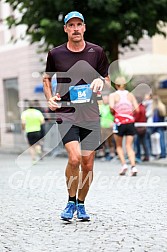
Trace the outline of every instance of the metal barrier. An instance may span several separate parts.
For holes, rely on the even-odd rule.
[[[44,141],[43,146],[44,144],[44,150],[48,151],[46,152],[51,152],[52,155],[55,156],[59,154],[64,153],[64,147],[61,141],[60,141],[58,129],[57,124],[54,123],[54,119],[53,121],[47,121],[45,124],[45,133]],[[11,143],[11,147],[17,148],[24,151],[28,146],[26,136],[23,132],[21,128],[21,123],[22,122],[18,121],[11,125],[8,124],[7,126],[11,128],[10,135],[12,132],[13,136],[13,143]],[[144,123],[135,123],[135,127],[139,127],[143,126],[148,127],[167,127],[167,122],[147,123],[148,122]],[[167,144],[167,129],[165,132],[165,138]],[[51,129],[54,124],[54,128],[52,131]]]

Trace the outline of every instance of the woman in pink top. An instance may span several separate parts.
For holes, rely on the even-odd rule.
[[[122,166],[121,170],[119,174],[121,175],[125,175],[128,169],[126,162],[122,145],[124,135],[125,137],[126,135],[126,149],[127,153],[131,166],[131,175],[136,177],[137,173],[137,169],[135,166],[135,153],[133,149],[133,142],[134,136],[136,132],[134,125],[134,121],[133,112],[134,110],[138,110],[138,104],[133,94],[128,92],[125,88],[126,80],[125,78],[120,76],[116,78],[115,83],[115,87],[118,90],[111,94],[110,93],[109,102],[112,113],[114,113],[115,118],[114,120],[115,124],[113,130],[116,146],[117,153],[119,157],[122,164]]]

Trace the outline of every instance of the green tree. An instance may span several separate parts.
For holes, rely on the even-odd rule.
[[[27,25],[27,33],[31,38],[31,42],[41,42],[42,48],[48,49],[51,46],[56,46],[66,41],[66,36],[63,30],[63,21],[64,17],[69,11],[76,10],[80,11],[85,16],[85,20],[88,28],[85,34],[85,39],[103,46],[108,53],[110,60],[114,60],[118,59],[118,46],[120,45],[123,47],[127,46],[131,47],[133,44],[137,44],[139,40],[145,34],[151,37],[156,34],[160,34],[165,35],[162,29],[167,21],[167,16],[166,12],[167,0],[87,0],[69,0],[71,1],[63,0],[5,0],[11,5],[14,11],[16,9],[22,14],[22,18],[18,19],[13,15],[9,16],[7,19],[9,27],[14,25],[25,24]]]

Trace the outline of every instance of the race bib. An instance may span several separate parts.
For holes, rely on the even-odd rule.
[[[70,95],[70,99],[72,103],[83,103],[90,102],[90,100],[92,96],[92,90],[90,88],[90,84],[83,84],[85,85],[81,85],[71,86],[69,89]]]

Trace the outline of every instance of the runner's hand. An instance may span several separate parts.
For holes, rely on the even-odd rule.
[[[58,108],[60,108],[60,104],[59,104],[56,102],[61,100],[60,95],[59,93],[56,93],[56,95],[52,97],[48,100],[48,105],[51,110],[54,111]]]
[[[102,91],[104,84],[104,82],[99,78],[95,78],[97,79],[94,79],[90,86],[90,87],[93,91],[94,92],[96,93],[98,91]]]

